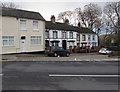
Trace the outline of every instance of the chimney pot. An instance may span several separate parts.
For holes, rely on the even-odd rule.
[[[52,23],[55,23],[55,16],[53,15],[52,14],[51,19]]]

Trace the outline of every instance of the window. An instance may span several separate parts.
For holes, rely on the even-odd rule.
[[[73,38],[73,32],[70,32],[69,35],[70,38]]]
[[[93,35],[92,40],[95,41],[95,35]]]
[[[56,41],[55,46],[59,46],[59,43],[57,42]]]
[[[4,36],[2,37],[3,41],[3,46],[14,46],[14,36]]]
[[[57,31],[53,31],[53,38],[58,38]]]
[[[46,38],[49,38],[49,31],[46,31]]]
[[[64,32],[66,31],[62,32],[62,38],[66,38],[66,32]]]
[[[69,42],[69,46],[74,46],[75,43],[73,42]]]
[[[27,30],[27,25],[26,20],[20,20],[20,30]]]
[[[33,30],[37,30],[38,31],[39,30],[38,25],[38,21],[33,21]]]
[[[86,35],[82,35],[82,41],[86,41]]]
[[[31,36],[31,45],[41,45],[41,36]]]
[[[91,41],[91,35],[88,35],[88,40]]]
[[[77,41],[80,41],[80,34],[77,34]]]

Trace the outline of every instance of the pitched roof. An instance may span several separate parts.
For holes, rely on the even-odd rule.
[[[90,34],[96,34],[96,33],[88,28],[81,27],[81,29],[80,27],[78,32],[81,33],[90,33],[88,34],[92,33]]]
[[[19,18],[23,18],[32,19],[45,21],[45,20],[40,13],[36,12],[23,10],[10,8],[6,8],[0,7],[0,12],[1,10],[0,15],[5,16],[14,17]]]
[[[65,23],[61,23],[57,22],[54,23],[50,21],[46,21],[46,29],[60,30],[73,31],[77,31],[77,28],[73,26],[71,26]]]
[[[81,27],[81,28],[75,26],[69,25],[65,23],[63,23],[57,22],[53,23],[50,21],[46,21],[46,26],[45,24],[46,29],[60,30],[71,31],[73,31],[81,33],[86,33],[97,34],[91,30],[90,29]]]

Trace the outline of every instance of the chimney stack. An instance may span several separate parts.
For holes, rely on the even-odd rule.
[[[80,29],[81,25],[80,22],[78,22],[78,26]]]
[[[55,16],[53,14],[51,17],[51,22],[54,23],[55,23]]]
[[[67,19],[65,19],[64,23],[69,24],[69,20]]]

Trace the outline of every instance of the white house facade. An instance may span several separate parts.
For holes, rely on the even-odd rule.
[[[77,45],[78,43],[80,47],[90,46],[90,48],[96,48],[94,47],[98,46],[98,37],[96,33],[87,28],[81,28],[79,32],[81,33],[79,33],[80,37],[78,42],[77,40]]]
[[[51,21],[47,21],[46,24],[46,36],[45,37],[46,41],[45,39],[46,45],[46,47],[51,46],[59,46],[64,48],[65,49],[69,49],[70,45],[71,46],[73,47],[77,45],[76,40],[77,42],[76,35],[77,37],[77,32],[74,31],[74,27],[71,26],[64,23],[60,23],[56,22],[57,23],[52,23]]]
[[[82,47],[89,46],[91,48],[96,48],[94,47],[98,46],[98,38],[96,33],[91,30],[87,28],[72,26],[67,23],[63,23],[55,22],[55,17],[52,17],[54,18],[50,20],[52,21],[46,21],[46,28],[45,45],[46,47],[51,46],[59,46],[64,48],[65,49],[69,49],[69,48],[71,45],[73,49],[75,46],[78,47]]]
[[[45,20],[39,13],[35,12],[28,11],[16,9],[5,8],[1,8],[2,12],[2,14],[0,14],[1,22],[2,27],[1,27],[0,31],[1,41],[2,44],[0,45],[1,51],[0,49],[0,54],[17,53],[27,52],[44,51],[45,45],[44,39],[45,40],[44,34],[45,36]]]

